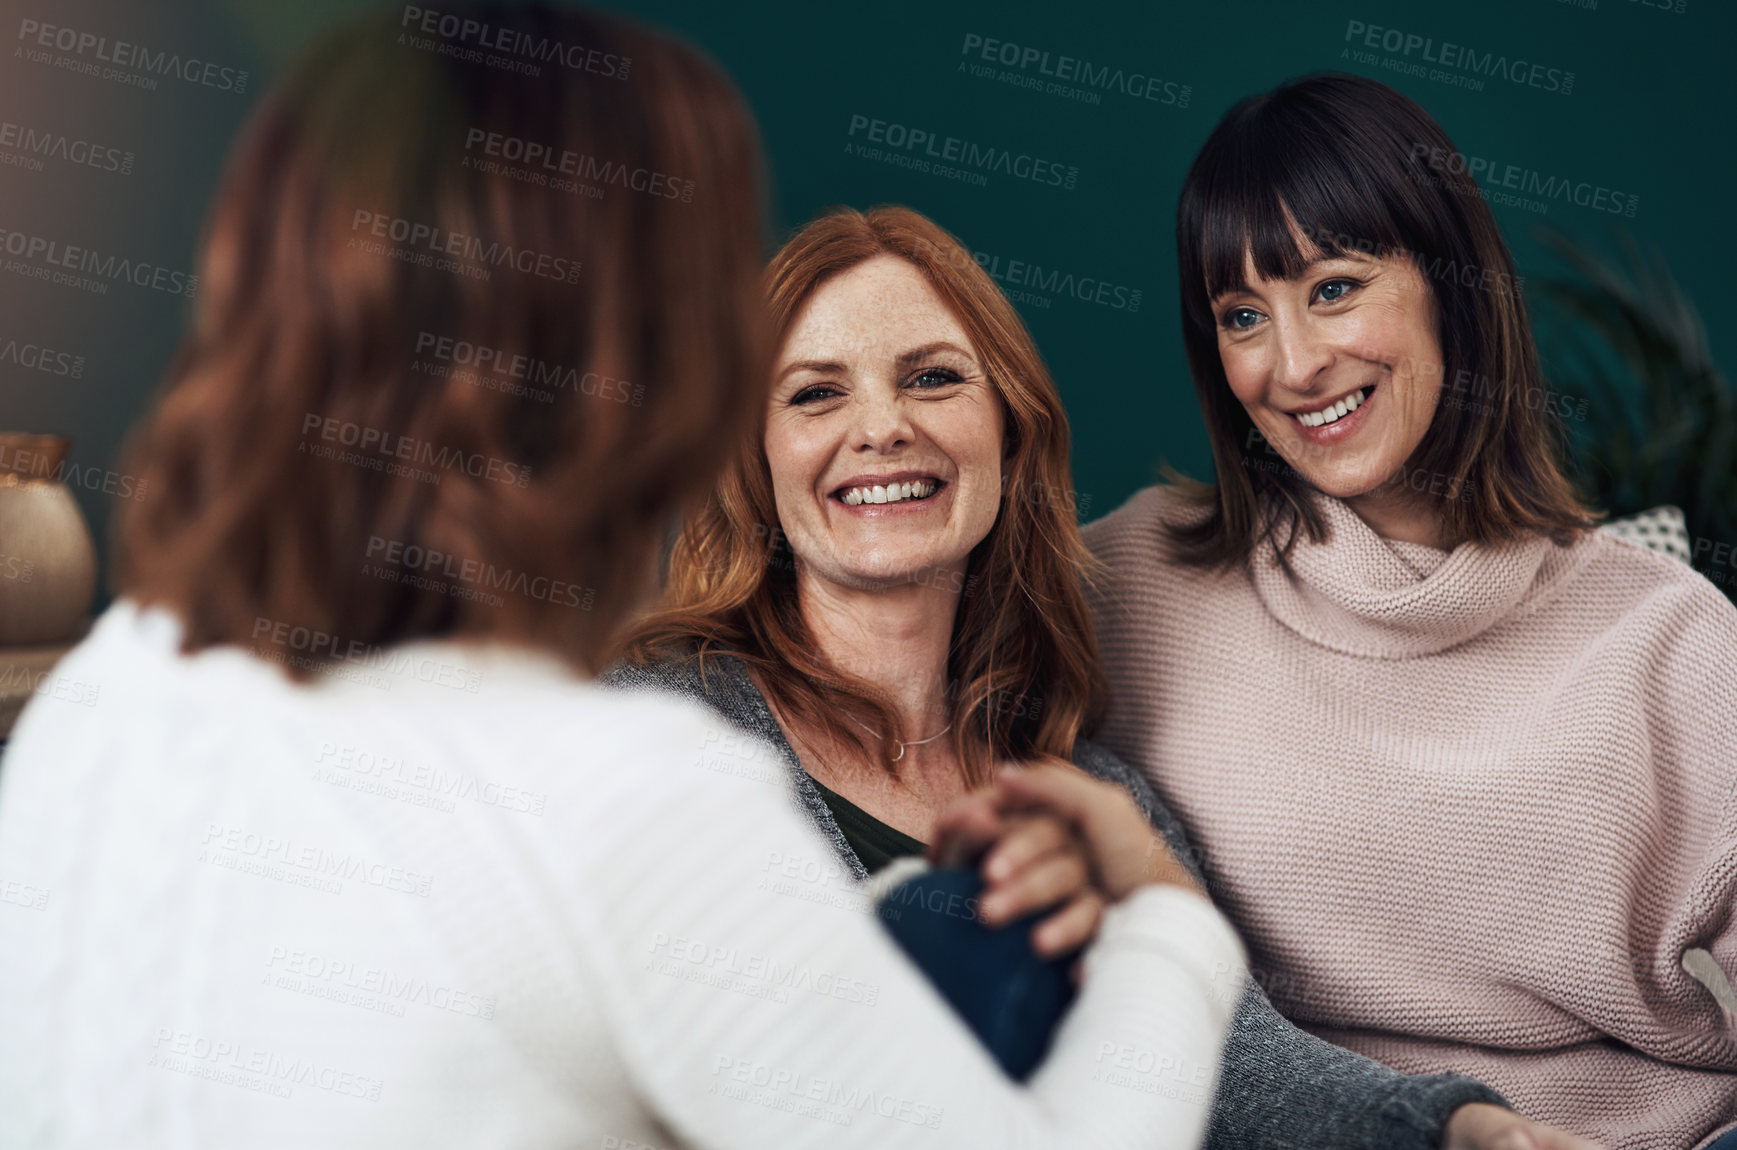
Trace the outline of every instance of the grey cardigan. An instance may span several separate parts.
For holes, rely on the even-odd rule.
[[[1473,1079],[1451,1074],[1407,1076],[1302,1031],[1278,1014],[1257,981],[1248,981],[1230,1030],[1206,1146],[1210,1150],[1431,1150],[1439,1145],[1442,1127],[1454,1109],[1470,1101],[1506,1105],[1500,1095]],[[671,661],[644,668],[620,663],[606,670],[600,681],[616,688],[663,690],[708,704],[739,729],[772,745],[789,771],[798,803],[856,875],[867,874],[742,664],[731,655],[708,656],[703,676],[696,662]],[[1073,762],[1087,772],[1125,787],[1197,879],[1202,879],[1182,825],[1158,800],[1147,781],[1110,752],[1081,738],[1074,746]]]

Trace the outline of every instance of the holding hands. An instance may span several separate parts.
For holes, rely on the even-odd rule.
[[[1004,768],[992,785],[957,800],[937,820],[929,857],[938,866],[965,866],[977,859],[987,887],[978,902],[979,916],[991,926],[1000,926],[1031,914],[1053,910],[1033,931],[1033,948],[1048,959],[1082,947],[1095,936],[1105,908],[1148,883],[1168,883],[1194,890],[1199,889],[1126,792],[1118,786],[1089,777],[1070,764],[1049,760],[1025,768]]]

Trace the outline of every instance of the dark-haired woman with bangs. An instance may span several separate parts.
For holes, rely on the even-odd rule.
[[[1728,975],[1737,972],[1737,609],[1689,567],[1600,530],[1566,478],[1513,262],[1474,179],[1430,158],[1456,154],[1444,131],[1412,101],[1373,80],[1330,74],[1298,80],[1235,105],[1204,145],[1183,186],[1177,223],[1183,327],[1194,383],[1212,440],[1217,483],[1149,488],[1084,533],[1106,572],[1093,601],[1113,697],[1098,738],[1150,778],[1202,850],[1211,891],[1241,928],[1282,1012],[1312,1032],[1409,1073],[1456,1071],[1491,1083],[1522,1112],[1623,1149],[1678,1150],[1705,1145],[1737,1122],[1737,1040]]]
[[[1080,541],[1069,480],[1067,419],[1045,365],[1013,307],[962,244],[913,210],[881,206],[866,213],[841,208],[807,224],[774,257],[767,275],[778,349],[764,424],[744,439],[719,485],[687,519],[671,553],[665,599],[631,634],[624,661],[604,678],[623,687],[670,689],[708,704],[777,755],[736,768],[792,779],[805,808],[853,875],[866,876],[896,859],[923,853],[945,802],[987,781],[998,765],[1063,760],[1131,792],[1184,861],[1197,858],[1177,823],[1136,773],[1086,737],[1105,696],[1083,584],[1093,567]],[[1130,1080],[1180,1100],[1177,1121],[1210,1120],[1206,1145],[1221,1150],[1499,1150],[1531,1136],[1534,1150],[1577,1150],[1589,1144],[1511,1113],[1490,1088],[1457,1074],[1408,1077],[1299,1031],[1275,1012],[1259,988],[1236,971],[1219,989],[1239,1005],[1220,1071],[1190,1063]],[[1036,932],[1036,949],[1051,955],[1078,944],[1096,925],[1089,897],[1075,897]],[[991,902],[985,917],[996,923],[1009,917]]]

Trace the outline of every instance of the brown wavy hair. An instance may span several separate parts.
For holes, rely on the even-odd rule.
[[[1082,583],[1091,561],[1079,535],[1069,480],[1069,433],[1064,411],[1049,373],[1015,309],[959,241],[927,218],[907,208],[881,205],[865,213],[843,207],[821,216],[796,233],[770,262],[764,282],[779,345],[808,300],[829,279],[879,255],[896,256],[919,270],[964,327],[1006,414],[1002,506],[991,530],[971,554],[950,645],[948,703],[954,745],[971,786],[986,781],[998,760],[1044,754],[1068,758],[1076,736],[1099,716],[1105,693]],[[667,591],[658,610],[633,630],[622,652],[628,661],[644,664],[673,658],[697,658],[703,674],[709,653],[728,651],[752,667],[781,711],[823,729],[837,742],[854,742],[891,771],[897,725],[891,704],[873,685],[838,672],[815,650],[799,608],[794,559],[779,524],[764,441],[764,406],[758,426],[746,437],[710,497],[685,521],[671,553]],[[852,722],[870,727],[873,743]]]
[[[443,10],[530,54],[509,69],[431,31],[402,38],[396,11],[343,25],[312,48],[251,117],[230,157],[205,228],[197,309],[152,413],[132,437],[129,465],[150,493],[121,522],[116,581],[137,602],[169,606],[185,623],[185,651],[249,642],[263,619],[374,647],[434,636],[487,637],[540,646],[587,670],[654,583],[664,528],[711,480],[766,398],[770,343],[760,291],[762,179],[758,136],[743,100],[719,70],[694,50],[617,18],[544,4],[443,5]],[[407,559],[385,577],[366,570],[389,544]]]
[[[1469,381],[1486,402],[1438,405],[1432,424],[1400,474],[1444,475],[1461,498],[1440,501],[1445,544],[1502,541],[1535,531],[1566,543],[1595,522],[1565,473],[1563,430],[1554,412],[1530,400],[1546,391],[1513,259],[1480,189],[1442,127],[1411,99],[1376,80],[1328,72],[1302,77],[1236,103],[1214,129],[1191,166],[1180,195],[1176,226],[1182,329],[1193,381],[1212,445],[1217,485],[1183,484],[1201,513],[1170,527],[1178,559],[1206,567],[1238,565],[1268,536],[1285,556],[1301,530],[1317,542],[1327,533],[1307,480],[1290,468],[1269,472],[1245,455],[1259,434],[1226,382],[1210,300],[1243,285],[1245,256],[1265,278],[1297,277],[1316,252],[1323,258],[1359,253],[1409,259],[1419,268],[1435,304],[1445,380]]]

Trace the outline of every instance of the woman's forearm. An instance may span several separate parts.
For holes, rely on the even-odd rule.
[[[1207,1150],[1432,1150],[1441,1145],[1442,1131],[1453,1111],[1468,1102],[1506,1103],[1499,1094],[1475,1080],[1457,1075],[1406,1075],[1302,1031],[1279,1014],[1256,982],[1249,980],[1233,1020],[1207,1142]]]
[[[882,1147],[909,1142],[963,1146],[1198,1148],[1206,1132],[1208,1091],[1234,1005],[1213,991],[1214,972],[1241,969],[1244,956],[1232,929],[1203,897],[1174,887],[1143,887],[1111,910],[1087,959],[1086,984],[1043,1065],[1024,1088],[1009,1081],[888,936],[816,831],[790,806],[787,791],[689,765],[597,797],[596,809],[609,811],[587,830],[587,869],[574,877],[573,938],[587,940],[588,967],[630,1077],[670,1127],[697,1143]],[[744,992],[731,967],[759,960],[813,980],[787,1003]],[[690,967],[648,961],[648,945],[677,938],[707,961]],[[1186,1065],[1200,1082],[1172,1092],[1153,1068]],[[875,990],[872,1002],[819,992],[841,978]],[[696,717],[690,739],[695,752],[705,746],[705,723]]]

